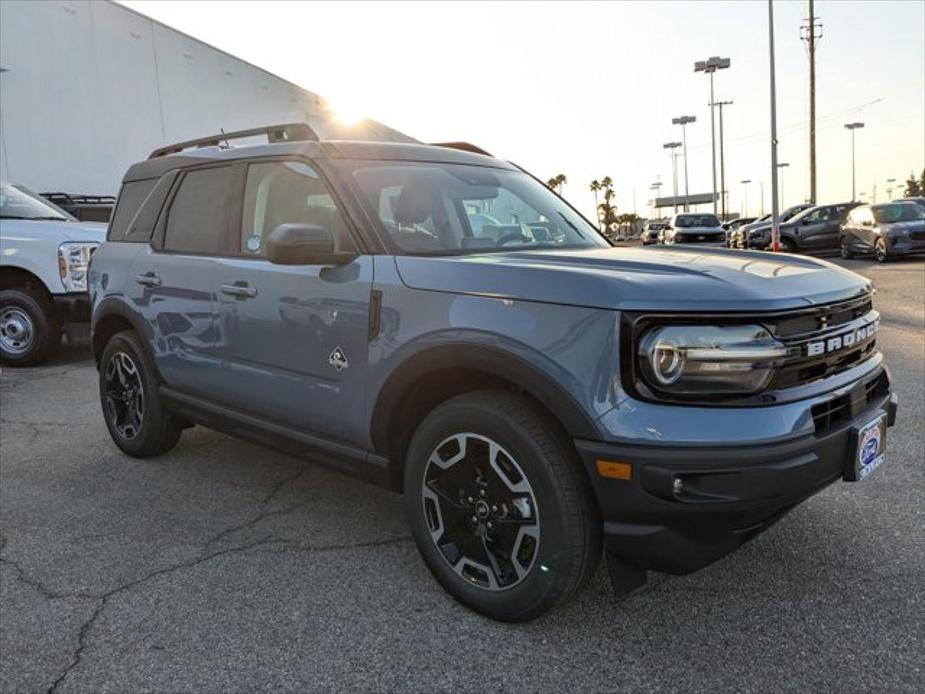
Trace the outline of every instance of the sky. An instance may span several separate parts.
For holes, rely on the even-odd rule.
[[[568,178],[562,194],[590,218],[595,207],[589,181],[609,175],[614,180],[618,210],[650,216],[651,185],[660,180],[662,195],[672,194],[671,159],[662,144],[682,139],[671,118],[691,114],[698,120],[687,127],[689,192],[708,193],[712,190],[709,77],[693,70],[694,62],[716,55],[731,58],[731,68],[715,73],[715,101],[734,101],[724,109],[725,176],[731,212],[756,214],[771,207],[768,6],[763,0],[704,2],[361,2],[187,2],[122,0],[125,5],[324,96],[348,119],[369,116],[424,142],[464,140],[522,166],[544,180],[561,173]],[[816,53],[818,203],[851,199],[851,136],[843,124],[860,120],[866,126],[856,132],[857,193],[866,201],[887,199],[888,178],[896,178],[892,197],[909,174],[925,169],[925,3],[920,0],[815,0],[823,34]],[[809,13],[807,0],[774,0],[779,161],[790,163],[781,173],[782,209],[809,197],[808,116],[808,58],[799,30]],[[683,192],[683,161],[679,185]]]

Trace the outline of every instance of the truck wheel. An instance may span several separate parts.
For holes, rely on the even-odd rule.
[[[880,263],[884,263],[890,260],[885,242],[883,238],[878,238],[875,244],[875,259]]]
[[[172,449],[178,441],[182,430],[181,423],[164,408],[158,390],[158,380],[154,366],[135,333],[131,331],[124,331],[113,336],[105,346],[100,362],[99,373],[99,386],[101,403],[106,424],[112,439],[121,450],[131,456],[142,458],[160,455]]]
[[[48,302],[26,290],[18,289],[0,291],[0,359],[5,364],[12,366],[27,366],[42,363],[55,353],[61,341],[61,326]]]
[[[442,404],[426,417],[413,436],[406,463],[404,482],[406,508],[415,541],[429,569],[447,592],[471,609],[494,619],[515,622],[533,619],[576,594],[592,574],[600,558],[602,525],[589,482],[567,440],[555,432],[555,425],[523,398],[499,390],[464,394]]]

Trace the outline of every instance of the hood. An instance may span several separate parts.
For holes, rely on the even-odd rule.
[[[447,257],[398,256],[395,263],[404,284],[417,289],[620,310],[687,311],[775,311],[823,304],[852,297],[871,290],[869,280],[828,262],[807,257],[715,248],[675,247],[644,247],[577,250],[523,251]]]
[[[1,219],[3,236],[9,238],[20,236],[57,242],[76,241],[96,242],[102,244],[105,240],[107,228],[106,224],[94,222],[68,221]]]

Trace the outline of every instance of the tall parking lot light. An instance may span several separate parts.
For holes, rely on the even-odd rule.
[[[752,181],[749,179],[745,179],[740,182],[743,184],[743,217],[748,217],[748,185]]]
[[[677,157],[678,159],[677,148],[682,146],[682,142],[671,142],[663,144],[663,148],[669,150],[671,156],[673,177],[674,214],[677,214],[678,210],[677,198],[678,196],[678,180]]]
[[[776,82],[773,0],[768,0],[769,56],[770,115],[771,135],[771,204],[772,210],[771,240],[772,252],[780,252],[780,222],[777,189],[777,147]]]
[[[852,202],[856,201],[856,196],[855,159],[855,130],[865,127],[863,122],[852,122],[843,126],[851,132],[852,156],[852,199],[851,197]]]
[[[723,113],[723,107],[734,104],[732,100],[728,101],[721,101],[716,104],[719,108],[719,139],[720,161],[720,190],[722,217],[723,221],[727,221],[727,209],[725,179],[724,154]]]
[[[887,194],[888,198],[892,198],[893,185],[897,180],[894,178],[890,178],[886,180],[887,188]]]
[[[789,167],[789,162],[782,162],[777,164],[777,169],[780,171],[779,176],[779,181],[780,193],[779,197],[781,206],[786,208],[784,181],[783,173],[782,169]]]
[[[682,142],[684,165],[685,198],[684,209],[685,213],[689,210],[688,199],[689,195],[688,178],[688,161],[686,143],[686,125],[690,123],[696,122],[696,117],[692,116],[683,116],[672,119],[672,124],[681,125],[682,129]]]
[[[695,72],[703,72],[710,75],[710,97],[711,133],[712,180],[713,188],[713,213],[717,214],[717,203],[716,156],[715,133],[715,120],[714,109],[715,105],[714,92],[714,73],[720,69],[726,69],[730,67],[731,63],[730,58],[721,58],[717,56],[713,56],[703,61],[696,61],[694,68]]]

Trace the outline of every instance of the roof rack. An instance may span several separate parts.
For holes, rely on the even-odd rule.
[[[155,150],[147,157],[151,159],[179,152],[186,149],[220,146],[223,141],[230,148],[229,141],[259,135],[266,135],[269,143],[295,141],[318,141],[319,137],[312,128],[305,123],[287,123],[225,133],[224,132],[206,137],[186,141],[165,146]]]
[[[444,142],[440,143],[429,143],[434,146],[449,148],[489,156],[493,156],[490,153],[479,147],[470,143],[464,142]]]

